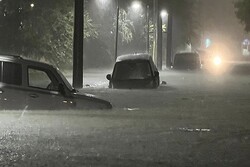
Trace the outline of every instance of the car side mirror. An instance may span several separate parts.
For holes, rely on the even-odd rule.
[[[66,92],[65,87],[61,82],[58,86],[58,89],[60,93],[64,96],[66,95]]]
[[[159,72],[157,71],[154,72],[155,76],[155,77],[159,77]]]
[[[107,80],[111,80],[112,76],[111,78],[111,74],[109,74],[106,76]]]

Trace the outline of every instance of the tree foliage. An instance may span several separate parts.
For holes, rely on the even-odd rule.
[[[93,21],[90,16],[89,12],[86,10],[85,9],[84,16],[84,39],[87,39],[91,38],[93,39],[98,37],[99,35],[98,31],[98,27],[97,25],[93,23]]]
[[[74,12],[73,6],[74,2],[73,0],[36,0],[33,8],[31,5],[32,1],[14,0],[2,0],[0,4],[0,38],[2,39],[0,42],[0,50],[9,53],[22,55],[34,59],[47,61],[58,66],[67,65],[71,64],[72,57],[73,41]],[[85,23],[84,21],[84,39],[93,38],[97,38],[98,34],[96,25],[93,22],[88,12],[84,12]]]
[[[250,1],[248,0],[240,0],[236,2],[235,1],[236,15],[239,18],[243,24],[245,24],[245,30],[248,32],[250,32]]]
[[[132,41],[133,39],[134,28],[133,21],[132,21],[128,18],[128,14],[124,9],[120,9],[119,14],[119,34],[121,34],[122,40],[122,42],[124,42],[128,43]]]
[[[191,42],[192,44],[197,43],[197,40],[199,40],[199,36],[200,32],[198,31],[200,27],[200,26],[197,15],[198,16],[200,14],[199,11],[198,0],[169,0],[169,4],[168,5],[170,9],[169,10],[173,13],[174,21],[175,19],[178,24],[179,30],[181,32],[180,41],[182,41],[182,45],[186,45],[187,42]]]

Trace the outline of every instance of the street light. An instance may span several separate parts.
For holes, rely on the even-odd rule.
[[[116,26],[115,41],[115,60],[118,56],[118,37],[119,33],[118,35],[119,27],[119,15],[120,11],[119,4],[119,0],[117,0],[117,10],[116,17],[117,15],[116,22]],[[148,15],[149,11],[149,7],[147,4],[147,27],[148,31],[147,40],[146,49],[148,53],[149,51],[149,13]],[[139,11],[142,7],[142,5],[140,1],[134,1],[131,6],[134,11]]]
[[[140,10],[142,6],[140,2],[138,1],[134,1],[132,4],[132,9],[136,11]]]
[[[149,53],[149,44],[150,46],[149,41],[149,37],[150,39],[149,34],[149,6],[150,5],[146,4],[146,17],[147,31],[147,35],[146,48],[146,52]],[[142,10],[142,6],[143,6],[141,2],[139,1],[133,1],[131,5],[131,7],[134,12],[138,12]]]
[[[156,37],[157,43],[156,41],[157,45],[156,48],[157,54],[157,58],[156,60],[157,64],[157,68],[160,70],[162,70],[162,16],[161,18],[162,12],[158,10],[156,14],[157,14],[157,22]],[[159,1],[157,1],[157,8],[159,8]]]
[[[205,46],[207,49],[210,45],[211,47],[212,41],[209,39],[211,38],[206,38],[205,42]]]
[[[113,35],[114,34],[113,38],[114,36],[113,50],[114,48],[113,52],[114,60],[115,58],[115,61],[118,56],[118,39],[119,33],[118,35],[119,31],[118,33],[119,27],[119,16],[120,12],[119,5],[119,0],[94,0],[96,5],[99,8],[97,9],[102,9],[98,12],[103,12],[109,10],[110,10],[110,6],[113,5],[114,1],[116,1],[116,12],[114,16],[115,17],[114,24],[114,32],[112,29],[109,33]],[[102,13],[103,15],[104,17],[104,13]]]
[[[167,48],[166,63],[167,67],[171,67],[172,59],[172,43],[173,27],[173,15],[172,10],[169,10],[172,8],[168,9],[168,14],[167,29]]]
[[[162,19],[167,17],[168,15],[167,11],[166,10],[162,10],[160,14]]]
[[[105,4],[106,4],[107,0],[98,0],[102,5]]]
[[[112,1],[110,0],[96,0],[96,4],[98,7],[99,8],[103,10],[108,10],[110,7],[110,5]]]
[[[165,38],[163,37],[163,33],[165,33],[164,35],[165,37],[165,34],[167,39],[167,26],[165,26],[167,21],[168,21],[168,14],[167,10],[161,10],[159,14],[160,15],[159,19],[160,33],[159,31],[160,35],[160,38],[162,38],[158,40],[161,40],[161,48],[160,46],[161,52],[161,61],[160,65],[162,68],[163,62],[163,55],[165,52],[167,58],[167,47],[164,47],[164,51],[161,49],[163,48],[162,45],[164,44],[165,40]],[[167,64],[166,62],[166,66],[167,68]],[[166,43],[167,45],[167,40]]]
[[[147,38],[146,47],[147,53],[149,53],[150,43],[150,34],[149,36],[150,32],[149,17],[149,5],[147,5],[147,12],[146,10],[147,17],[146,15],[147,19],[146,17],[147,27]]]
[[[32,8],[34,8],[35,4],[34,6],[34,3],[31,3],[30,6]]]

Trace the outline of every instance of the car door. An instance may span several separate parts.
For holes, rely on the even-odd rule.
[[[27,93],[27,97],[28,109],[31,110],[45,110],[68,109],[73,108],[75,104],[72,100],[72,99],[68,97],[64,97],[59,91],[59,83],[54,74],[50,70],[36,67],[27,67],[28,84]]]
[[[22,81],[23,77],[22,76],[22,65],[19,63],[10,62],[0,61],[0,109],[3,110],[22,110],[26,108],[25,93],[24,86],[23,88]]]

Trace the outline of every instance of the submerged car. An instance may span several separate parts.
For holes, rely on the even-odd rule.
[[[232,66],[231,70],[230,71],[231,74],[242,75],[250,75],[250,62],[248,61],[237,61],[233,63]]]
[[[61,110],[72,109],[111,109],[112,105],[107,101],[98,98],[93,95],[85,94],[80,94],[71,86],[67,80],[60,71],[51,65],[44,63],[28,60],[23,58],[19,56],[5,55],[0,55],[0,109],[11,110],[20,110],[24,109],[31,110],[37,109],[42,110],[52,110],[57,109]]]
[[[153,61],[151,56],[147,54],[129,54],[127,55],[123,55],[118,57],[115,64],[112,75],[108,74],[106,77],[109,81],[109,88],[157,88],[159,85],[160,80],[159,75],[159,73]]]
[[[173,68],[177,70],[200,70],[202,67],[202,65],[200,57],[198,53],[194,52],[184,52],[182,53],[177,53],[174,58]]]

